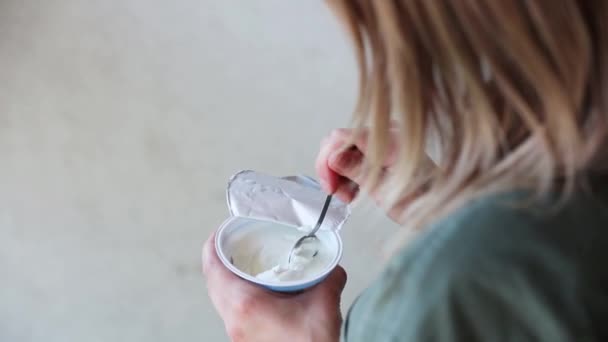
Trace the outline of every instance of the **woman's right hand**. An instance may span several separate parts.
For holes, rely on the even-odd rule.
[[[334,129],[327,137],[322,140],[320,150],[315,163],[316,171],[323,189],[328,193],[332,193],[343,201],[349,203],[357,196],[360,186],[365,185],[366,178],[363,168],[366,156],[368,134],[365,130],[360,132],[358,136],[354,137],[356,130],[352,129]],[[378,189],[383,189],[382,185],[386,180],[398,154],[397,131],[393,129],[390,133],[389,152],[383,164],[383,168]],[[394,220],[399,222],[398,217],[410,200],[403,199],[388,211],[388,215]],[[382,194],[377,191],[373,191],[370,195],[378,205],[382,205],[383,201]],[[347,144],[352,144],[350,148],[345,148]]]

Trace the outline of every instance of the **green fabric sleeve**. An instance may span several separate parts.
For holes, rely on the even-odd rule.
[[[608,241],[606,213],[595,210],[585,213],[587,205],[568,207],[559,215],[546,218],[493,201],[482,201],[442,222],[394,258],[380,278],[362,294],[351,308],[343,327],[342,340],[346,342],[395,341],[452,341],[457,342],[500,341],[604,341],[598,335],[608,311],[606,292],[606,268],[601,260],[608,260]],[[579,227],[580,234],[572,234],[572,226]]]

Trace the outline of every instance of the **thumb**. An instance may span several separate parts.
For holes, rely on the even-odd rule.
[[[311,292],[316,293],[324,293],[324,294],[334,298],[339,299],[340,296],[345,287],[347,280],[347,274],[345,270],[341,266],[337,266],[323,281],[313,288]],[[313,294],[311,295],[318,298],[325,296],[316,296]]]
[[[363,180],[363,155],[361,151],[356,148],[351,148],[344,150],[339,150],[331,154],[328,159],[328,165],[331,170],[344,177],[360,185]]]
[[[322,317],[326,320],[335,319],[335,323],[339,325],[342,319],[341,311],[340,309],[342,292],[347,281],[347,276],[345,271],[342,267],[338,266],[328,275],[328,277],[309,291],[304,291],[304,300],[308,302],[316,317]]]

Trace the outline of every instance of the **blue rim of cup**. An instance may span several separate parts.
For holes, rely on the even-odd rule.
[[[215,239],[215,246],[218,256],[226,268],[228,268],[231,272],[244,279],[261,286],[273,288],[290,288],[309,284],[314,285],[321,279],[325,278],[337,266],[341,260],[343,252],[343,244],[340,235],[335,231],[332,232],[336,239],[337,243],[337,252],[332,261],[324,270],[314,277],[294,281],[278,282],[269,282],[261,280],[240,270],[232,264],[221,248],[222,237],[225,230],[231,223],[237,220],[243,220],[259,222],[267,222],[265,221],[242,217],[233,216],[223,222],[218,229]]]

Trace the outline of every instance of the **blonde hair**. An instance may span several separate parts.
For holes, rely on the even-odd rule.
[[[367,153],[368,189],[377,186],[389,148],[389,129],[394,123],[400,129],[399,154],[386,186],[387,207],[403,198],[416,194],[413,201],[402,214],[401,221],[414,228],[423,227],[472,199],[484,194],[520,188],[530,189],[538,196],[555,190],[566,197],[576,190],[580,180],[604,161],[608,123],[608,2],[587,0],[504,1],[500,0],[327,0],[345,24],[355,45],[360,71],[360,95],[354,118],[355,127],[368,127],[370,134]],[[426,151],[429,143],[434,144],[441,156],[436,167],[428,169]]]

